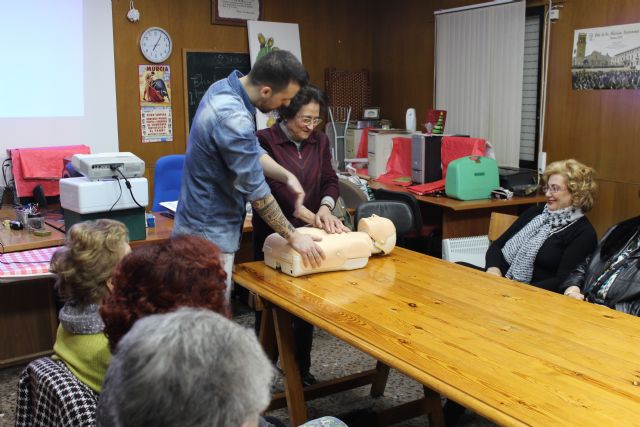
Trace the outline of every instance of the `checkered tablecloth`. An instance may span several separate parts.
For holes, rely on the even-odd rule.
[[[9,253],[0,255],[0,279],[9,277],[20,276],[41,275],[49,273],[49,264],[54,252],[60,248],[58,247],[48,248]]]

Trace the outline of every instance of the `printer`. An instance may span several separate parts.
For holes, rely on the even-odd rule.
[[[145,170],[145,162],[130,152],[117,152],[115,153],[77,154],[72,157],[72,164],[75,170],[91,180],[110,179],[117,175],[120,178],[134,178],[143,177]]]
[[[68,230],[75,223],[90,220],[105,218],[116,220],[124,223],[128,227],[130,240],[144,240],[146,236],[145,208],[149,203],[148,183],[146,178],[142,177],[144,173],[144,161],[131,153],[98,153],[100,154],[73,155],[72,162],[74,168],[85,176],[60,179],[60,203],[64,211],[65,228]]]
[[[467,156],[456,159],[449,163],[445,180],[445,191],[447,196],[461,200],[468,200],[489,199],[493,190],[499,187],[499,178],[497,161],[491,158],[480,156]]]

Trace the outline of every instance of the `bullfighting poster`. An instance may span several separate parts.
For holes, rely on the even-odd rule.
[[[173,140],[171,97],[170,72],[170,66],[158,64],[156,65],[139,65],[138,73],[139,83],[139,98],[141,114],[141,138],[143,143],[154,142],[168,142]]]
[[[572,86],[574,90],[593,89],[640,89],[640,23],[575,30],[574,35],[572,63]]]

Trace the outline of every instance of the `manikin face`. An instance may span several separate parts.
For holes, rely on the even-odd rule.
[[[256,103],[256,108],[265,114],[282,106],[290,105],[289,104],[292,98],[296,95],[300,88],[300,86],[296,83],[289,83],[288,87],[283,90],[274,93],[270,87],[264,86],[259,90],[260,98]]]
[[[550,211],[554,211],[568,207],[572,205],[572,196],[568,188],[566,179],[561,174],[554,174],[549,177],[546,188],[545,195],[547,198],[547,204]]]
[[[286,121],[286,126],[289,131],[296,141],[302,141],[307,139],[321,120],[319,116],[320,114],[320,108],[319,104],[315,102],[312,102],[301,107],[296,116]]]

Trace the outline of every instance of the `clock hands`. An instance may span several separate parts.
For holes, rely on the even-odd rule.
[[[155,44],[152,50],[154,51],[162,37],[161,34],[158,38],[158,39]]]

